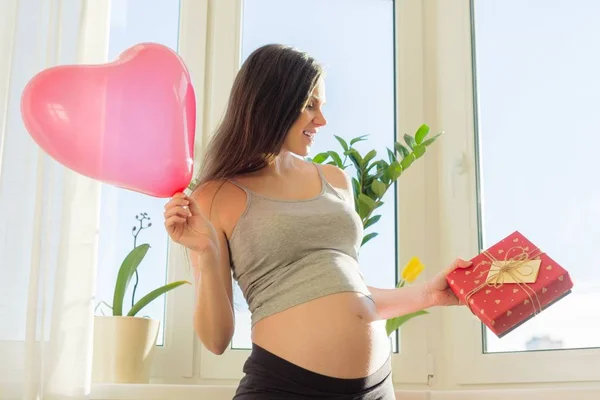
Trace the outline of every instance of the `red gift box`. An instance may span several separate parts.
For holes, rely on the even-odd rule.
[[[570,293],[573,285],[568,272],[540,249],[517,231],[507,237],[472,259],[472,265],[468,268],[459,268],[448,274],[447,280],[451,289],[491,331],[500,338]]]

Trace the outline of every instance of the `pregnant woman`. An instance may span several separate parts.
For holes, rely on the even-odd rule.
[[[195,276],[194,328],[203,345],[214,354],[222,354],[230,343],[234,330],[232,278],[238,282],[252,314],[252,350],[234,399],[394,399],[391,371],[391,350],[385,327],[385,319],[434,306],[455,305],[459,302],[448,287],[444,276],[455,268],[469,266],[468,262],[458,259],[429,282],[400,289],[380,289],[367,286],[359,270],[358,252],[363,236],[361,220],[355,211],[351,182],[343,170],[331,165],[318,165],[304,160],[326,121],[323,111],[326,99],[322,68],[310,55],[286,46],[268,45],[258,49],[245,61],[234,82],[226,112],[208,147],[200,177],[200,183],[190,196],[178,192],[165,206],[165,226],[171,238],[188,249]],[[353,95],[349,84],[348,95]]]

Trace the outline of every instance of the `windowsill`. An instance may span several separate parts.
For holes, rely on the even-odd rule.
[[[90,400],[170,400],[174,399],[179,400],[229,400],[234,396],[237,385],[204,385],[182,384],[178,385],[164,384],[130,385],[108,384],[97,384],[93,386]],[[405,400],[428,400],[428,391],[396,391],[397,398]]]
[[[231,385],[217,385],[169,384],[93,384],[90,400],[168,400],[172,399],[183,400],[199,400],[208,399],[212,400],[227,399],[231,399],[235,392],[237,386]]]
[[[223,400],[232,398],[236,390],[236,385],[201,385],[183,384],[179,385],[163,384],[133,385],[99,384],[93,386],[90,400],[169,400],[173,399],[182,400]],[[412,391],[396,390],[397,399],[410,400],[505,400],[509,398],[513,400],[562,400],[567,398],[577,400],[597,400],[600,396],[600,387],[571,387],[569,388],[518,389],[488,389],[484,390],[434,391],[425,390],[421,391]]]

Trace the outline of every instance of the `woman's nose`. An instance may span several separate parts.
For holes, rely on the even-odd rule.
[[[318,127],[325,126],[327,123],[327,121],[324,115],[320,110],[319,113],[315,117],[313,121],[315,125],[320,126]]]

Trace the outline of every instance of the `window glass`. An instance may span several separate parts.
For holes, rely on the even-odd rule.
[[[596,322],[600,317],[600,271],[597,267],[600,231],[600,188],[594,163],[600,143],[598,106],[600,102],[600,53],[596,51],[600,30],[597,18],[600,13],[600,3],[593,0],[532,0],[525,2],[517,0],[488,1],[474,0],[475,55],[477,84],[480,199],[480,209],[482,248],[486,248],[517,229],[570,272],[575,286],[572,293],[502,339],[486,330],[484,347],[487,352],[497,352],[598,347],[600,343],[600,327]]]

